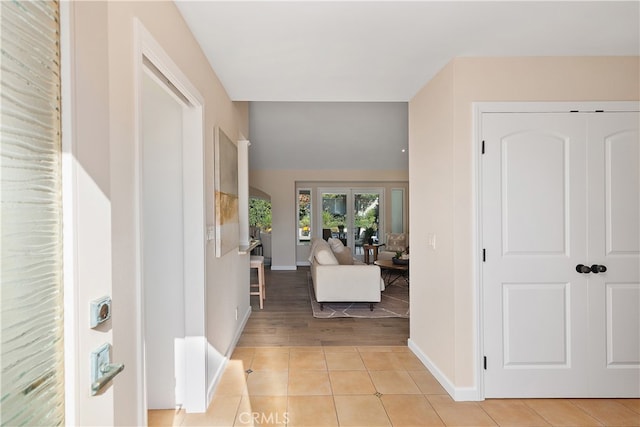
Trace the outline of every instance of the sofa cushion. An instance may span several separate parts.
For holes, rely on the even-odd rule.
[[[407,237],[405,233],[388,233],[386,236],[386,243],[384,249],[385,251],[394,252],[399,252],[397,251],[404,252],[407,248]]]

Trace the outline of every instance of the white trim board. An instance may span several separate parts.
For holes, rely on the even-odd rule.
[[[455,401],[478,401],[483,400],[477,387],[456,387],[442,371],[440,371],[437,367],[423,351],[418,346],[410,337],[408,340],[408,347],[420,360],[446,391]]]
[[[251,306],[249,306],[242,319],[226,352],[224,357],[230,358],[232,354],[236,347],[237,343],[239,340],[247,323],[252,312]]]

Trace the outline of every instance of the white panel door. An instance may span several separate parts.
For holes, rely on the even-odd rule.
[[[590,351],[591,361],[591,388],[598,397],[629,397],[640,396],[640,186],[639,117],[637,113],[594,113],[588,123],[588,167],[590,180],[588,194],[589,230],[588,265],[605,266],[606,272],[589,274]]]
[[[485,153],[482,159],[483,179],[483,244],[486,261],[483,265],[484,331],[484,344],[487,367],[485,374],[485,397],[580,396],[588,387],[585,355],[587,351],[587,278],[574,270],[577,264],[586,263],[586,158],[585,149],[586,131],[584,118],[567,113],[550,116],[546,114],[483,114],[483,137],[485,141]]]
[[[485,397],[589,397],[638,396],[640,356],[639,217],[638,132],[637,115],[629,113],[490,114],[483,114],[482,124],[485,153],[482,157],[482,184],[483,246],[486,252],[483,273],[484,348],[486,358]]]

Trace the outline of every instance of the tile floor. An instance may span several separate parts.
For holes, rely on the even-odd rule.
[[[186,414],[182,411],[149,411],[149,425],[216,426],[261,426],[266,425],[289,426],[497,426],[640,426],[640,399],[529,399],[487,400],[483,402],[454,402],[435,379],[406,346],[382,347],[237,347],[218,386],[209,410],[203,414]]]

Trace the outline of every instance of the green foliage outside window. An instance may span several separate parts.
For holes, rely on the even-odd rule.
[[[301,228],[310,227],[311,223],[311,200],[310,191],[306,190],[300,190],[298,194],[299,200],[298,199],[299,217],[299,227]]]
[[[267,232],[271,231],[272,225],[272,221],[271,202],[262,199],[252,198],[249,201],[249,225],[253,227],[259,227],[263,231]]]
[[[359,228],[363,229],[372,228],[377,229],[377,225],[379,216],[379,194],[356,194],[355,205],[355,212],[354,225]]]
[[[338,226],[344,226],[346,223],[346,219],[345,215],[334,214],[324,209],[322,213],[323,217],[323,228],[328,228],[337,230]]]

